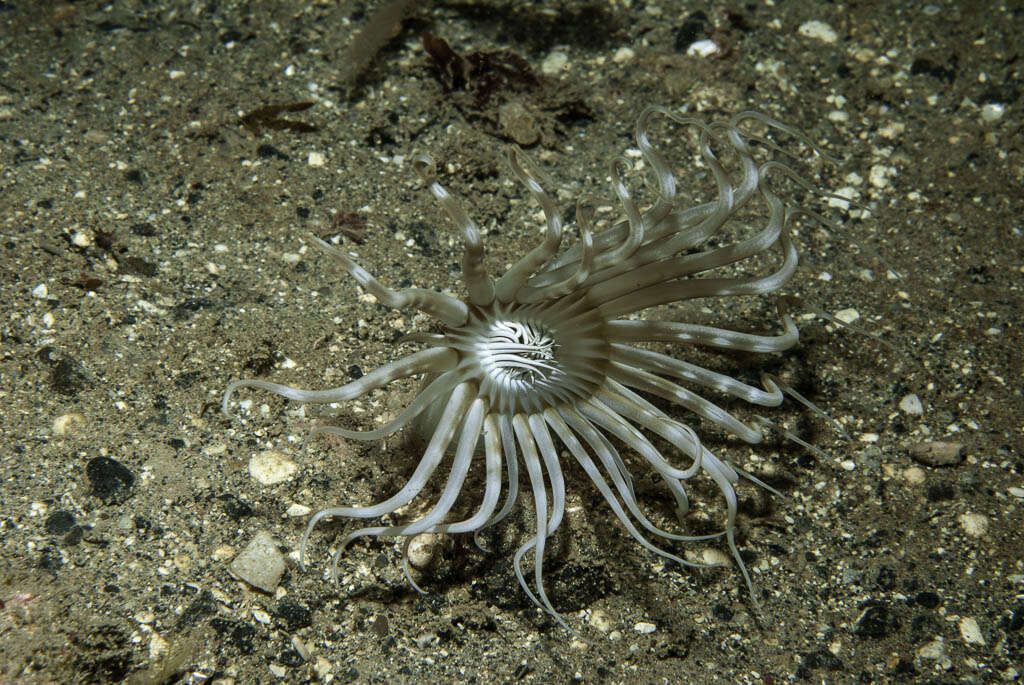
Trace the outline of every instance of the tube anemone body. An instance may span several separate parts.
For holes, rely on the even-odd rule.
[[[742,473],[705,445],[686,422],[688,415],[700,417],[751,444],[760,443],[766,419],[744,421],[701,393],[737,398],[758,407],[774,407],[784,400],[779,386],[767,376],[759,388],[685,360],[686,350],[694,346],[772,354],[797,344],[795,321],[781,310],[781,333],[755,334],[683,322],[637,318],[636,314],[657,306],[695,299],[773,295],[794,276],[799,255],[790,234],[790,218],[798,211],[772,191],[765,179],[773,172],[793,174],[779,162],[756,163],[750,148],[754,135],[744,132],[745,121],[791,136],[819,152],[800,132],[754,112],[712,125],[653,106],[642,113],[636,125],[636,143],[656,180],[657,199],[643,211],[636,205],[621,177],[622,159],[611,164],[612,187],[626,219],[599,233],[592,233],[589,213],[582,206],[577,213],[579,242],[563,250],[563,222],[553,200],[512,153],[511,170],[545,213],[544,239],[495,281],[485,268],[482,241],[473,220],[438,182],[428,179],[429,187],[462,234],[465,300],[422,289],[392,290],[378,282],[338,247],[314,238],[364,288],[389,307],[412,307],[438,319],[443,332],[416,336],[426,347],[341,387],[318,391],[302,390],[260,380],[237,380],[225,390],[223,409],[240,387],[267,390],[298,402],[331,403],[348,401],[403,377],[424,376],[420,393],[395,419],[380,429],[363,432],[324,426],[315,430],[355,439],[380,439],[418,420],[428,426],[429,439],[414,473],[397,493],[377,505],[330,507],[311,517],[300,545],[303,560],[312,529],[326,517],[374,519],[394,512],[421,493],[449,453],[452,459],[440,496],[426,515],[405,524],[362,528],[349,534],[338,548],[332,568],[335,579],[338,557],[348,542],[360,536],[410,536],[422,533],[475,533],[505,518],[517,504],[520,466],[526,472],[536,512],[537,532],[514,554],[514,571],[530,599],[561,622],[543,587],[544,544],[561,524],[566,503],[562,456],[577,462],[631,536],[649,551],[684,565],[695,565],[666,548],[670,543],[723,538],[753,595],[753,586],[736,544],[737,484]],[[696,536],[660,529],[643,513],[622,449],[631,451],[660,478],[674,499],[680,522],[690,509],[687,481],[702,476],[716,485],[726,503],[723,530],[716,535]],[[695,132],[700,158],[715,180],[715,199],[687,208],[676,197],[676,178],[647,135],[651,120],[658,115]],[[463,521],[448,520],[474,459],[484,459],[485,491],[475,512]],[[521,559],[532,552],[534,569],[532,588],[522,572]],[[684,359],[651,349],[649,343],[670,344]],[[734,168],[727,170],[712,146],[727,152]],[[426,176],[431,162],[419,157],[418,169]]]

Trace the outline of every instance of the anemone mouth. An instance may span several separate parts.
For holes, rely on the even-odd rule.
[[[589,397],[602,384],[609,361],[609,347],[601,334],[603,319],[594,311],[575,316],[558,301],[547,305],[493,304],[473,309],[466,324],[447,333],[448,344],[462,353],[460,365],[478,386],[478,396],[486,398],[492,411],[510,416],[517,413],[534,413],[568,402]]]

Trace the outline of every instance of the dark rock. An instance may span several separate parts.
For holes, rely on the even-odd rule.
[[[90,460],[86,467],[86,474],[92,488],[92,493],[106,504],[119,504],[125,501],[130,497],[134,481],[134,476],[129,469],[116,460],[106,457],[97,457]]]
[[[296,602],[285,599],[279,602],[275,607],[274,614],[285,626],[289,632],[293,632],[302,628],[307,627],[312,624],[312,613],[310,609]]]
[[[75,524],[75,519],[73,514],[66,510],[59,510],[50,514],[44,523],[44,527],[47,532],[52,535],[63,535],[71,530]]]

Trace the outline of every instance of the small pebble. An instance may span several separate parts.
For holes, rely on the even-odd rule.
[[[419,570],[425,570],[432,566],[437,559],[440,547],[443,543],[443,537],[435,533],[423,533],[413,537],[409,544],[407,551],[408,558],[410,565]]]
[[[835,313],[835,318],[846,324],[850,324],[861,318],[859,313],[856,309],[850,308],[840,310]]]
[[[976,619],[969,617],[965,617],[960,620],[958,625],[960,634],[966,643],[974,645],[984,646],[986,643]]]
[[[656,629],[656,625],[650,622],[637,622],[634,627],[635,631],[642,634],[648,634],[653,633]]]
[[[926,480],[926,474],[924,470],[918,467],[909,467],[903,473],[904,480],[913,485],[920,485]]]
[[[897,169],[893,166],[889,166],[878,164],[872,166],[869,172],[869,180],[872,186],[879,188],[885,188],[890,185],[889,179],[897,174]]]
[[[512,101],[502,105],[499,109],[499,123],[504,133],[520,146],[529,146],[535,144],[540,139],[540,129],[536,119],[520,102]]]
[[[151,660],[158,659],[167,653],[169,647],[168,642],[155,632],[153,632],[150,637],[149,652],[149,656]]]
[[[837,33],[828,23],[818,20],[811,20],[801,24],[798,30],[799,34],[803,36],[820,40],[826,43],[835,43],[839,37]]]
[[[966,533],[973,537],[980,537],[986,534],[988,528],[989,520],[987,516],[980,514],[965,513],[959,516],[958,520]]]
[[[911,445],[908,449],[910,456],[916,461],[924,465],[936,467],[957,465],[963,461],[964,456],[962,443],[937,441],[930,441]]]
[[[322,656],[318,656],[313,668],[320,680],[327,682],[331,682],[326,677],[331,674],[332,668],[331,662]]]
[[[923,405],[919,397],[915,394],[908,394],[902,398],[899,404],[899,408],[905,413],[909,415],[919,415],[923,414]]]
[[[211,558],[215,561],[220,562],[231,558],[235,553],[234,548],[229,545],[223,544],[215,548],[211,554]]]
[[[993,123],[1002,119],[1005,112],[1005,106],[1000,103],[988,103],[983,106],[981,116],[982,120],[986,123]]]
[[[568,62],[568,57],[566,53],[559,51],[553,51],[544,59],[541,66],[541,70],[544,75],[550,76],[554,76],[559,74],[566,69]]]
[[[82,432],[81,429],[85,427],[85,419],[83,415],[79,413],[68,413],[57,416],[53,421],[52,428],[55,435],[68,435]]]
[[[291,517],[300,517],[305,516],[311,513],[311,508],[307,506],[295,503],[293,503],[286,509],[286,516]]]
[[[603,633],[609,633],[615,624],[611,617],[603,611],[599,610],[594,610],[591,614],[588,622],[593,627]]]
[[[107,504],[120,504],[130,498],[135,478],[132,472],[121,463],[108,457],[95,457],[86,464],[86,473],[92,489],[92,494]]]
[[[932,660],[938,660],[942,658],[946,655],[946,646],[944,640],[938,638],[921,647],[918,651],[918,656],[923,659]]]
[[[703,39],[694,42],[688,46],[686,53],[689,56],[707,57],[720,51],[719,46],[713,41],[709,39]]]
[[[424,633],[413,639],[418,648],[422,649],[435,644],[439,641],[439,637],[433,633]]]
[[[274,539],[266,532],[259,532],[231,564],[229,568],[232,575],[252,586],[269,593],[273,593],[285,569],[285,561]]]
[[[253,455],[249,463],[249,472],[252,478],[264,485],[273,485],[289,479],[297,469],[297,465],[288,459],[286,455],[277,451],[269,450]]]
[[[632,60],[636,54],[630,47],[620,47],[615,53],[612,60],[617,63],[623,63]]]

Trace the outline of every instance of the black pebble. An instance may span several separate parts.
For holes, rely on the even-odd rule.
[[[86,467],[86,473],[92,487],[92,493],[106,504],[119,504],[127,500],[131,495],[131,491],[135,478],[129,469],[117,461],[107,457],[97,457],[90,460]]]
[[[293,632],[297,630],[311,625],[312,621],[312,614],[310,609],[296,602],[287,600],[282,600],[277,605],[274,611],[275,616],[282,621],[289,632]]]
[[[50,514],[47,518],[44,525],[46,532],[52,535],[63,535],[69,531],[74,526],[75,522],[74,515],[70,512],[66,510],[59,510]]]

